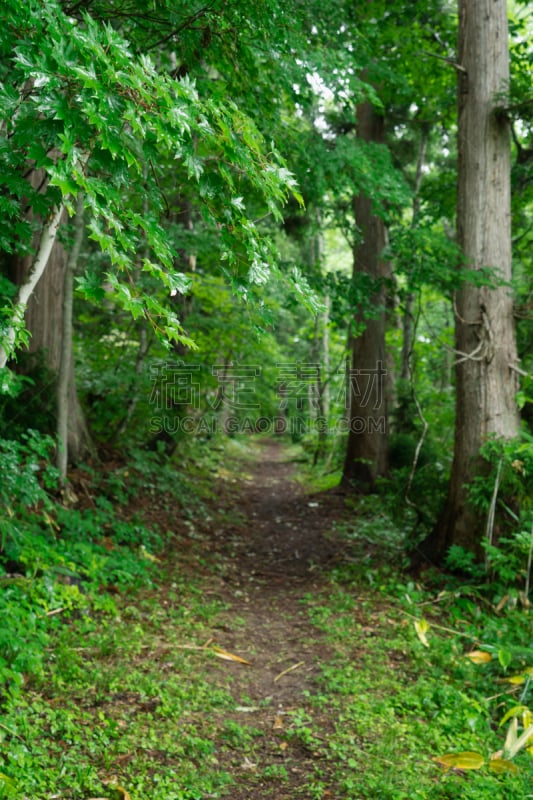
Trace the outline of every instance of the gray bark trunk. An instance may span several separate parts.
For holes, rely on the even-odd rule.
[[[508,119],[497,111],[508,88],[509,77],[507,9],[505,0],[459,0],[458,141],[459,163],[457,222],[458,241],[464,256],[463,270],[478,270],[488,266],[503,282],[511,279],[510,182],[510,133]],[[517,387],[515,368],[517,363],[512,294],[508,287],[475,287],[466,283],[456,296],[456,422],[454,456],[448,499],[443,513],[433,533],[422,545],[422,552],[434,560],[442,559],[452,544],[461,546],[481,557],[484,519],[472,509],[468,499],[468,486],[476,476],[483,474],[484,466],[478,452],[484,442],[493,435],[507,439],[519,434],[519,416],[515,398]]]
[[[371,302],[382,309],[374,318],[366,319],[364,332],[352,339],[352,367],[350,377],[350,425],[343,474],[343,484],[355,484],[363,491],[373,491],[377,478],[386,474],[388,466],[388,414],[387,410],[385,333],[386,329],[386,279],[390,277],[390,266],[380,257],[387,243],[387,233],[383,220],[374,213],[371,199],[361,194],[353,199],[355,221],[360,231],[360,242],[354,247],[353,275],[366,272],[380,284]],[[384,141],[384,122],[368,102],[359,107],[358,134],[366,141],[380,142]]]
[[[72,421],[69,417],[69,386],[72,376],[73,314],[73,295],[74,277],[82,245],[84,232],[83,203],[83,196],[80,192],[78,197],[74,225],[74,241],[65,267],[64,280],[62,328],[61,346],[57,384],[57,465],[62,483],[66,480],[69,454],[68,449],[69,438],[72,439],[72,433],[69,437],[69,428],[74,428],[73,434],[77,427],[76,420],[72,426]]]

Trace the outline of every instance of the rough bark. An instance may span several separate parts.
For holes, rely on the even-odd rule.
[[[30,334],[28,349],[29,354],[42,353],[46,366],[54,376],[59,375],[62,347],[64,282],[68,256],[62,243],[55,239],[44,271],[28,300],[24,316],[26,327]],[[79,461],[86,453],[90,444],[90,440],[83,412],[78,399],[75,382],[73,354],[71,349],[68,376],[68,450],[71,461]],[[14,260],[11,265],[10,276],[13,282],[19,286],[25,285],[34,260],[28,257]],[[33,185],[38,186],[42,178],[42,174],[34,172],[31,178]],[[65,211],[60,224],[65,222]]]
[[[0,349],[0,368],[5,367],[9,359],[13,356],[18,328],[23,324],[25,313],[30,299],[49,262],[64,212],[64,208],[62,205],[55,209],[50,219],[43,227],[36,256],[19,287],[16,298],[11,323],[7,330],[4,344]]]
[[[510,184],[510,130],[505,114],[497,113],[509,82],[507,12],[505,0],[459,0],[459,26],[458,145],[459,161],[457,231],[464,258],[463,270],[477,270],[489,266],[504,282],[511,279]],[[468,487],[475,477],[483,474],[484,465],[479,455],[480,448],[489,437],[513,438],[519,432],[519,417],[515,399],[517,388],[515,368],[517,359],[511,290],[505,286],[494,288],[466,285],[457,293],[455,311],[456,339],[456,422],[454,456],[448,498],[443,512],[434,530],[421,547],[422,553],[436,561],[441,560],[452,544],[461,546],[481,557],[485,521],[469,504]]]
[[[361,235],[353,251],[353,274],[366,273],[379,285],[371,302],[381,310],[372,318],[363,320],[360,311],[356,319],[358,323],[364,320],[365,328],[363,333],[352,339],[352,363],[350,385],[350,409],[348,441],[343,472],[343,484],[356,484],[361,491],[373,491],[377,478],[386,474],[388,466],[388,434],[387,393],[385,388],[386,362],[385,340],[386,324],[386,283],[390,275],[390,267],[381,256],[387,242],[387,233],[383,220],[374,213],[372,200],[361,194],[353,199],[354,218]],[[380,142],[384,141],[384,121],[368,102],[360,106],[358,116],[358,134],[366,141]]]

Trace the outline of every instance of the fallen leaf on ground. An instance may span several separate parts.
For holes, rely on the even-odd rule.
[[[479,664],[491,662],[492,658],[491,654],[485,651],[475,650],[465,654],[465,658],[469,659],[475,664]]]
[[[446,769],[456,768],[454,769],[468,770],[470,769],[475,770],[480,769],[485,763],[484,757],[480,754],[475,752],[465,751],[466,752],[446,754],[442,756],[435,757],[433,760]]]
[[[489,769],[493,772],[497,774],[503,774],[507,772],[517,773],[519,771],[515,764],[508,760],[499,758],[495,758],[490,761],[489,765]]]
[[[231,661],[247,665],[251,665],[251,662],[248,661],[239,656],[229,652],[217,647],[212,647],[211,650],[216,656],[222,659]]]

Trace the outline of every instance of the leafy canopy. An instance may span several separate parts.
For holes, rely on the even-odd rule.
[[[204,218],[217,232],[228,268],[242,275],[242,264],[248,265],[244,280],[261,284],[268,279],[273,254],[247,211],[245,197],[251,191],[261,196],[269,213],[280,219],[280,207],[290,191],[299,199],[294,179],[272,146],[268,149],[255,123],[231,102],[201,97],[194,83],[186,77],[178,79],[158,68],[148,55],[134,52],[123,36],[108,23],[97,21],[85,12],[79,20],[67,15],[55,0],[7,1],[0,37],[0,165],[4,184],[0,202],[0,248],[9,253],[27,253],[32,247],[32,227],[27,210],[46,220],[53,207],[63,204],[72,215],[75,195],[83,192],[90,233],[107,257],[106,291],[135,317],[146,316],[162,338],[188,343],[176,315],[161,298],[140,291],[133,276],[143,251],[142,270],[157,278],[169,293],[187,291],[188,280],[174,268],[178,257],[163,226],[167,205],[161,185],[162,172],[173,164],[187,182],[196,185]],[[104,294],[100,284],[89,276],[79,284],[87,295],[99,301]],[[129,202],[123,200],[133,186],[139,190]],[[30,186],[27,178],[38,176]]]

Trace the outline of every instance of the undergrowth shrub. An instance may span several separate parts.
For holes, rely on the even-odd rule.
[[[56,446],[51,438],[29,430],[19,441],[0,439],[0,619],[0,692],[5,696],[16,694],[27,681],[41,672],[51,629],[74,615],[114,612],[115,604],[109,591],[147,583],[152,579],[158,559],[155,554],[164,548],[165,538],[157,528],[148,529],[138,518],[123,519],[119,501],[126,502],[131,495],[127,482],[128,474],[123,475],[118,487],[110,485],[108,497],[95,498],[92,508],[73,508],[62,505],[57,471],[50,461]],[[153,479],[157,489],[157,476],[154,468]]]
[[[533,531],[533,437],[523,432],[520,438],[510,441],[491,439],[483,447],[481,453],[487,464],[487,474],[474,480],[470,489],[470,500],[474,506],[486,519],[486,533],[483,543],[485,554],[485,565],[476,564],[469,554],[457,547],[452,548],[448,556],[448,567],[459,569],[475,578],[483,576],[501,596],[509,594],[528,606],[532,583]]]

